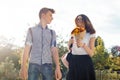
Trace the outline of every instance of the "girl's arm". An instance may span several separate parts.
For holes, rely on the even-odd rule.
[[[83,46],[82,46],[91,57],[94,55],[94,47],[95,41],[95,37],[91,37],[89,42],[89,46],[87,46],[87,45],[83,43]]]

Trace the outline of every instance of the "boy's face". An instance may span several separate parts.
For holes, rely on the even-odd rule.
[[[45,14],[44,15],[44,19],[48,25],[49,24],[50,24],[53,19],[52,13],[53,14],[51,11],[49,11]]]

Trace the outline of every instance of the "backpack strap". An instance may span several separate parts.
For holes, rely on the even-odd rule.
[[[33,43],[33,38],[32,29],[30,27],[29,29],[31,36],[32,41]]]
[[[32,42],[33,42],[33,38],[32,29],[30,27],[29,30],[31,37]],[[32,47],[33,46],[31,46],[29,54],[30,54]]]
[[[50,30],[51,34],[51,41],[50,46],[52,46],[53,36],[53,30]]]

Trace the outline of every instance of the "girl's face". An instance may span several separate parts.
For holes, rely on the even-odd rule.
[[[84,21],[83,23],[82,16],[78,16],[76,19],[76,23],[77,27],[80,27],[85,28]]]

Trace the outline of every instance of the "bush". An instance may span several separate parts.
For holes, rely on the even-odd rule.
[[[12,60],[10,60],[7,56],[5,59],[5,62],[1,62],[0,65],[0,80],[16,80],[18,78],[19,72],[14,66],[14,64]]]

